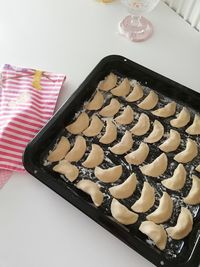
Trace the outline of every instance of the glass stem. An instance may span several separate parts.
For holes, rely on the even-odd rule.
[[[141,16],[132,15],[131,18],[132,16],[131,22],[132,26],[137,27],[141,26],[140,25],[140,22]]]

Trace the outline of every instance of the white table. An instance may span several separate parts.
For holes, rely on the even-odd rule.
[[[131,43],[117,34],[117,24],[128,12],[118,3],[107,5],[100,4],[93,0],[37,0],[33,1],[21,0],[16,1],[2,1],[0,15],[0,63],[10,63],[23,66],[28,66],[51,71],[67,73],[69,80],[58,101],[58,107],[69,97],[102,57],[111,54],[121,54],[147,67],[200,92],[200,54],[199,50],[200,44],[200,35],[183,20],[162,3],[148,16],[155,26],[155,36],[143,43]],[[79,267],[100,267],[104,266],[127,267],[136,266],[145,267],[153,266],[147,261],[114,237],[52,191],[30,175],[14,174],[10,180],[0,192],[0,267],[64,267],[68,266]]]

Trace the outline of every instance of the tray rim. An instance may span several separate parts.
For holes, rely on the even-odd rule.
[[[38,140],[45,134],[51,126],[63,112],[76,98],[84,88],[90,80],[95,72],[104,64],[105,64],[109,61],[115,60],[127,62],[128,61],[132,64],[134,64],[138,69],[146,72],[152,76],[156,76],[159,80],[161,79],[168,83],[169,83],[176,87],[179,87],[185,90],[189,90],[195,96],[200,97],[200,93],[197,92],[168,78],[141,65],[132,61],[125,57],[118,55],[110,55],[103,58],[90,73],[87,77],[64,104],[63,104],[46,124],[38,133],[28,144],[24,152],[23,157],[23,163],[26,170],[28,172],[40,181],[46,185],[70,203],[92,219],[111,233],[126,244],[133,249],[142,256],[157,266],[174,267],[174,261],[165,259],[163,259],[162,253],[156,253],[156,258],[152,258],[152,254],[156,252],[148,246],[144,252],[144,243],[134,235],[131,238],[138,242],[137,244],[133,244],[130,240],[130,234],[123,236],[110,227],[111,220],[104,216],[100,216],[98,209],[94,207],[90,204],[86,202],[81,202],[82,198],[75,194],[68,188],[64,188],[56,183],[53,179],[49,180],[52,175],[43,172],[37,165],[35,165],[31,159],[32,153],[32,147],[37,144]],[[179,264],[175,263],[177,267],[198,267],[200,262],[200,254],[198,258],[198,251],[200,248],[200,236],[199,236],[190,256],[189,256],[187,261],[183,264]],[[89,212],[87,211],[89,207]],[[162,264],[164,260],[164,265]]]

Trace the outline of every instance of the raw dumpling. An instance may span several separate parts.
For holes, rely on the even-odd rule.
[[[152,115],[153,114],[156,116],[166,118],[171,116],[175,114],[176,110],[176,103],[174,102],[170,102],[172,103],[169,103],[163,107],[156,110],[152,111]]]
[[[70,144],[67,138],[66,137],[62,136],[60,140],[57,144],[55,149],[52,151],[50,151],[48,156],[47,159],[50,162],[54,162],[62,160],[65,156],[68,151],[70,150]]]
[[[130,164],[139,165],[143,163],[147,157],[149,153],[149,146],[147,144],[143,143],[141,143],[138,149],[130,153],[125,156],[125,160]]]
[[[101,181],[105,183],[111,183],[115,182],[121,177],[122,173],[122,166],[120,165],[118,165],[107,169],[103,169],[99,167],[96,167],[94,171],[95,176]]]
[[[99,187],[96,183],[91,181],[92,180],[80,180],[76,185],[77,188],[90,195],[91,198],[94,204],[98,207],[102,204],[103,200],[104,197],[102,192],[101,192]]]
[[[126,77],[121,83],[121,84],[116,87],[115,88],[111,90],[111,93],[116,96],[122,96],[124,97],[129,94],[130,88],[130,84],[128,79]]]
[[[162,137],[164,133],[164,128],[163,126],[159,121],[155,120],[153,125],[153,129],[152,132],[149,134],[150,135],[143,140],[147,143],[154,143],[159,141]]]
[[[114,218],[120,223],[126,225],[134,224],[138,219],[138,215],[131,211],[125,206],[121,204],[118,200],[114,199],[113,199],[111,203],[111,213],[113,217]]]
[[[150,238],[160,250],[164,250],[166,246],[167,240],[167,235],[162,225],[158,225],[151,221],[145,221],[143,222],[142,222],[139,228],[139,230]]]
[[[186,146],[185,150],[184,150],[176,155],[174,158],[174,160],[176,160],[178,162],[182,163],[186,163],[192,161],[198,154],[198,148],[197,143],[193,140],[189,138],[188,137]]]
[[[181,164],[179,164],[177,168],[175,170],[172,177],[169,178],[162,181],[161,183],[167,188],[171,190],[175,190],[176,191],[182,189],[185,183],[186,179],[186,171],[183,165]]]
[[[170,131],[169,138],[168,138],[159,146],[160,150],[161,150],[167,153],[167,152],[171,152],[176,150],[179,146],[181,141],[181,137],[179,133],[176,131],[172,129]]]
[[[54,171],[64,175],[66,175],[64,176],[72,182],[75,181],[79,174],[79,172],[78,168],[70,163],[66,160],[65,159],[60,161],[59,162],[59,163],[53,167],[53,169]]]
[[[131,209],[136,212],[141,213],[148,211],[154,204],[155,200],[155,191],[153,187],[147,182],[144,182],[143,187],[140,198],[131,206]]]
[[[137,101],[142,98],[144,93],[143,94],[143,89],[139,83],[136,83],[134,86],[134,88],[130,94],[126,97],[126,101],[129,102],[133,102]]]
[[[92,119],[89,126],[86,130],[83,131],[83,134],[88,137],[90,137],[97,136],[101,131],[104,125],[104,123],[95,115],[93,115]]]
[[[118,124],[127,125],[131,123],[132,123],[132,122],[134,118],[134,112],[130,106],[129,105],[125,107],[121,115],[117,116],[115,119],[115,120]]]
[[[102,92],[97,91],[95,95],[92,100],[88,103],[86,104],[85,108],[88,110],[98,110],[102,107],[104,102],[104,98],[102,94],[100,93]]]
[[[117,82],[117,76],[115,74],[111,73],[105,78],[106,79],[100,82],[98,88],[99,86],[99,89],[104,91],[108,91],[115,87]]]
[[[122,184],[117,185],[110,188],[109,189],[111,195],[115,198],[120,199],[124,199],[130,197],[134,192],[136,188],[137,183],[137,179],[135,174],[131,174]]]
[[[138,136],[141,136],[145,134],[149,131],[150,127],[150,121],[148,116],[144,113],[143,112],[140,116],[138,121],[132,129],[130,129],[131,133]]]
[[[84,155],[86,150],[86,143],[85,139],[81,136],[77,136],[73,147],[65,157],[66,160],[70,162],[76,162],[80,160]]]
[[[200,172],[200,165],[199,165],[194,169],[199,172]]]
[[[193,179],[192,186],[189,193],[188,194],[184,199],[184,202],[187,204],[191,205],[195,205],[200,204],[200,180],[197,176],[193,175],[192,176],[192,181]]]
[[[107,122],[106,129],[106,130],[104,134],[100,139],[99,142],[105,144],[109,144],[113,142],[115,139],[116,141],[117,135],[117,128],[114,123],[113,123],[111,119],[107,119],[106,124]]]
[[[118,143],[112,147],[110,147],[110,151],[115,154],[120,155],[121,155],[127,152],[131,149],[133,145],[133,141],[132,134],[128,131],[127,130],[119,143]]]
[[[157,177],[161,175],[166,171],[168,163],[168,159],[164,152],[160,156],[155,159],[152,163],[145,165],[141,167],[140,168],[141,172],[145,175],[153,177]]]
[[[99,114],[102,116],[107,117],[112,117],[118,112],[120,108],[120,104],[117,99],[113,98],[112,98],[109,104],[100,110]]]
[[[154,108],[157,104],[159,99],[158,100],[158,95],[153,91],[151,90],[150,92],[143,101],[139,104],[138,105],[139,108],[146,110],[150,110]]]
[[[179,114],[178,114],[176,119],[172,119],[170,122],[171,126],[178,128],[184,127],[185,126],[189,123],[190,119],[190,113],[187,108],[183,107],[183,108]]]
[[[68,131],[73,134],[79,134],[87,128],[89,124],[89,118],[87,114],[88,113],[82,112],[76,119],[75,121],[66,127],[67,131]]]
[[[160,200],[158,208],[147,216],[147,220],[152,221],[158,224],[163,223],[170,219],[173,211],[173,202],[171,198],[167,192],[164,192]]]
[[[182,207],[181,210],[181,211],[178,217],[176,225],[174,227],[170,227],[166,229],[167,232],[169,236],[173,239],[178,240],[182,239],[188,235],[191,232],[193,224],[193,218],[191,212],[186,208]]]
[[[191,135],[199,135],[200,133],[200,116],[196,115],[195,114],[194,120],[191,126],[189,126],[186,130],[187,133]]]
[[[84,167],[89,168],[94,168],[102,163],[104,159],[104,154],[103,150],[100,146],[96,144],[92,144],[92,149],[89,154],[87,158],[82,164]]]

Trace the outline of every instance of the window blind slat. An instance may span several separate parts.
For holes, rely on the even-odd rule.
[[[164,0],[165,3],[182,17],[189,23],[191,24],[191,26],[200,31],[200,0]]]

